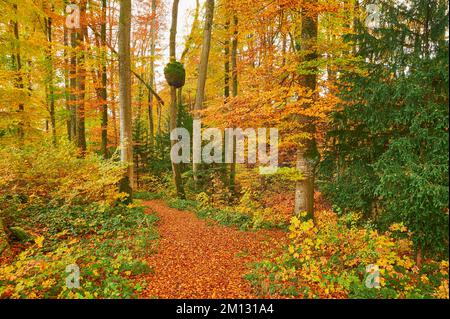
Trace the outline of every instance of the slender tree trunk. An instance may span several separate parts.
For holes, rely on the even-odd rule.
[[[48,87],[49,97],[48,95],[49,107],[50,119],[52,131],[52,141],[55,146],[57,142],[56,129],[55,106],[54,78],[54,73],[52,53],[52,19],[50,16],[46,21],[47,25],[46,29],[47,33],[48,45],[49,45],[48,50],[48,54],[47,58],[48,62]]]
[[[152,0],[152,12],[151,35],[150,53],[151,55],[150,62],[150,86],[155,88],[155,67],[154,65],[156,49],[156,0]],[[151,152],[153,152],[154,148],[154,129],[153,110],[154,96],[149,90],[148,95],[148,107],[149,129],[149,141]]]
[[[116,85],[115,87],[116,80],[114,76],[117,72],[116,73],[115,65],[114,61],[111,61],[110,70],[111,68],[110,77],[110,85],[111,107],[111,111],[114,139],[114,148],[117,148],[120,142],[119,137],[117,115],[116,90]],[[109,23],[109,28],[108,32],[110,41],[112,41],[113,37],[113,23]],[[108,17],[114,17],[112,6],[109,6],[109,12]],[[107,44],[109,48],[113,48],[113,44],[111,42]]]
[[[177,127],[177,92],[176,88],[171,86],[170,89],[171,96],[170,119],[170,132]],[[178,197],[184,199],[185,197],[184,187],[183,187],[181,174],[179,164],[177,164],[172,161],[172,165],[173,175]],[[171,141],[172,148],[176,143],[176,141]]]
[[[131,200],[132,193],[133,173],[133,152],[132,129],[131,94],[131,56],[130,49],[131,27],[131,0],[120,0],[119,36],[119,93],[120,115],[120,132],[121,154],[121,161],[128,165],[127,174],[124,178],[121,184],[121,191],[129,194]]]
[[[176,44],[177,26],[178,12],[179,0],[175,0],[173,1],[172,12],[172,20],[170,32],[170,42],[169,46],[170,54],[170,60],[172,61],[176,61]]]
[[[162,108],[160,104],[158,104],[157,107],[157,135],[160,136],[162,132]]]
[[[230,32],[230,25],[231,23],[228,14],[225,23],[225,30],[224,53],[224,101],[225,105],[229,103],[230,93]],[[221,167],[225,175],[225,178],[228,179],[229,177],[227,170],[227,164],[223,164]],[[223,135],[222,143],[226,142],[225,141],[225,135]]]
[[[78,47],[79,53],[77,59],[78,72],[77,73],[77,86],[78,96],[76,117],[77,123],[77,135],[76,144],[79,149],[84,156],[87,148],[86,144],[85,125],[85,110],[86,78],[86,74],[84,50],[85,50],[84,37],[86,29],[85,12],[86,14],[86,3],[87,2],[83,1],[80,6],[81,22],[81,29],[78,33]]]
[[[77,89],[77,59],[76,55],[77,39],[77,32],[71,31],[70,37],[71,45],[72,49],[70,55],[70,70],[69,74],[70,80],[70,128],[71,134],[70,132],[71,139],[75,141],[77,138],[77,130],[76,111],[77,97],[76,93]]]
[[[177,28],[178,10],[179,0],[174,0],[173,4],[172,13],[172,22],[170,32],[170,58],[171,62],[176,61],[176,38]],[[170,132],[177,128],[177,91],[175,87],[171,86],[170,89],[171,102],[170,109],[170,119],[169,128]],[[176,187],[177,193],[178,198],[185,198],[184,188],[183,187],[180,169],[179,164],[172,162],[172,167],[174,182]],[[172,140],[171,142],[172,148],[177,142]]]
[[[297,152],[297,169],[303,174],[303,180],[296,183],[295,202],[295,213],[306,211],[311,218],[314,218],[314,196],[315,168],[317,164],[318,155],[315,137],[315,126],[312,118],[301,116],[300,120],[305,132],[310,136],[300,142],[302,143]],[[310,13],[305,8],[302,15],[301,46],[301,50],[304,54],[303,61],[307,62],[315,60],[317,56],[316,48],[318,31],[318,17],[317,13]],[[313,68],[309,74],[300,76],[299,81],[305,89],[311,92],[315,95],[317,78],[315,70]],[[309,108],[309,105],[304,106]]]
[[[135,179],[133,187],[139,187],[140,179],[140,171],[139,173],[141,158],[141,154],[140,149],[143,143],[142,134],[142,107],[144,103],[144,90],[141,82],[139,82],[138,87],[138,96],[137,111],[135,114],[133,129],[134,138],[133,145],[136,147],[133,149],[134,161],[134,179]]]
[[[148,92],[148,110],[149,130],[149,145],[152,153],[154,149],[154,142],[155,138],[154,130],[154,126],[153,107],[153,103],[154,99],[151,97],[154,96],[150,93],[152,92]]]
[[[114,145],[116,149],[119,144],[119,134],[117,124],[116,97],[114,89],[115,89],[114,85],[115,84],[111,83],[111,91],[110,89],[111,95],[111,102],[112,100],[111,107],[112,119],[114,138]],[[111,74],[111,82],[113,82],[114,78],[113,79],[113,74]]]
[[[232,96],[235,97],[238,95],[238,78],[237,61],[238,39],[238,18],[235,14],[233,17],[233,26],[234,32],[233,30],[232,47],[231,57],[232,79]]]
[[[230,21],[228,18],[225,24],[225,28],[226,38],[224,42],[224,95],[225,103],[226,103],[230,96],[230,42],[229,37]]]
[[[180,106],[180,109],[183,105],[183,88],[179,88],[178,90],[177,88],[177,104],[179,108]]]
[[[107,28],[106,30],[107,8],[107,0],[102,0],[102,15],[101,34],[102,56],[102,73],[101,77],[102,83],[101,93],[102,103],[102,114],[101,125],[102,129],[101,142],[101,150],[104,158],[108,158],[108,121],[107,84],[107,56],[106,51],[107,41],[106,36]]]
[[[231,78],[232,82],[232,96],[235,97],[238,95],[238,83],[237,60],[238,38],[238,19],[235,14],[233,17],[233,30],[234,28],[233,34],[231,52],[231,70],[232,74]],[[235,182],[236,172],[236,140],[237,139],[233,138],[233,161],[230,165],[230,176],[229,187],[232,192],[236,192]]]
[[[13,28],[14,36],[16,43],[14,47],[13,60],[15,60],[17,74],[16,83],[16,87],[22,92],[24,88],[24,82],[22,72],[22,59],[20,49],[20,43],[19,26],[17,14],[18,9],[17,4],[13,4],[13,8],[16,15],[13,22]],[[20,141],[23,142],[25,136],[24,127],[24,103],[19,101],[18,110],[19,119],[18,130],[18,136]]]
[[[65,85],[65,89],[66,109],[68,115],[71,111],[70,86],[69,70],[70,64],[70,60],[67,47],[69,46],[69,34],[67,29],[64,25],[64,61],[65,65],[64,72]],[[69,116],[70,117],[66,120],[67,136],[69,141],[73,140],[72,139],[71,130],[71,117]]]
[[[197,85],[196,99],[195,101],[194,110],[195,114],[194,115],[195,119],[199,120],[200,118],[198,112],[203,108],[203,104],[205,99],[205,90],[207,75],[208,66],[211,43],[212,26],[213,22],[215,2],[214,0],[206,0],[206,11],[204,31],[202,48],[199,67],[199,73]],[[198,184],[198,175],[199,165],[194,159],[193,164],[193,171],[195,184]],[[200,145],[194,145],[194,149],[202,146]]]

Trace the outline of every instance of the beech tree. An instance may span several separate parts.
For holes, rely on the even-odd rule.
[[[130,51],[131,23],[131,0],[120,0],[120,7],[119,30],[119,96],[120,118],[120,135],[121,157],[121,161],[128,164],[127,174],[124,178],[121,184],[122,190],[132,196],[133,170],[133,150],[132,127],[131,100],[131,55]]]
[[[179,0],[174,0],[172,10],[172,20],[170,32],[170,61],[165,71],[167,80],[168,78],[168,72],[173,74],[175,77],[179,76],[178,69],[182,65],[176,61],[176,36],[177,32],[178,10]],[[177,100],[177,88],[181,88],[181,83],[177,85],[168,81],[170,86],[170,97],[171,101],[170,108],[170,117],[169,128],[170,132],[177,128],[177,109],[178,105]],[[185,198],[185,194],[182,182],[181,174],[179,164],[172,162],[172,170],[174,181],[176,188],[177,192],[177,196],[181,198]],[[173,146],[178,142],[175,140],[171,140],[171,145]]]
[[[211,37],[214,14],[215,0],[206,0],[206,8],[204,29],[202,49],[200,57],[200,61],[198,69],[198,78],[196,95],[194,109],[195,114],[194,115],[194,119],[200,119],[198,112],[203,108],[203,104],[205,99],[205,89],[207,76],[209,56],[210,52],[211,44]],[[196,159],[193,159],[193,170],[194,178],[197,183],[198,180],[198,174],[199,166]],[[194,145],[193,148],[200,147],[200,145]]]
[[[306,211],[312,218],[314,215],[314,194],[315,172],[319,160],[315,136],[315,124],[312,118],[302,114],[299,118],[300,124],[307,136],[299,142],[303,144],[298,148],[297,153],[296,167],[303,176],[302,180],[297,182],[295,194],[295,213]],[[308,9],[309,7],[305,5],[301,14],[301,34],[299,42],[300,46],[301,63],[307,66],[309,62],[314,61],[317,57],[318,16],[317,12]],[[317,98],[316,86],[317,78],[317,69],[314,67],[303,67],[300,72],[299,81],[305,93],[311,96],[313,101]],[[310,107],[310,103],[306,103],[304,107],[306,108]],[[310,4],[311,0],[306,3]],[[303,96],[298,97],[303,99]]]

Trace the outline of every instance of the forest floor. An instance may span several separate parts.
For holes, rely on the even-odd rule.
[[[147,278],[147,287],[142,293],[141,298],[154,298],[205,299],[216,298],[220,299],[231,298],[257,298],[249,282],[242,277],[249,272],[249,264],[262,258],[269,251],[280,246],[286,236],[285,232],[278,230],[244,231],[220,225],[212,221],[198,219],[195,213],[169,208],[162,200],[144,201],[148,209],[156,213],[160,220],[157,224],[159,236],[158,252],[148,257],[148,263],[155,271]]]

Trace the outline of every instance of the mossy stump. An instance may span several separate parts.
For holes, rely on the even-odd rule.
[[[20,227],[16,227],[18,226],[14,227],[10,227],[9,229],[13,235],[16,239],[22,242],[29,242],[33,240],[35,238],[27,232],[27,231]]]

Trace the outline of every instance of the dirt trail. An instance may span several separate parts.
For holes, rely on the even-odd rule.
[[[248,263],[254,261],[273,245],[286,235],[280,231],[243,232],[233,228],[222,226],[212,222],[198,219],[194,213],[170,208],[161,200],[143,202],[149,209],[155,211],[160,219],[158,223],[159,241],[158,252],[148,258],[149,265],[154,267],[155,272],[148,277],[147,288],[142,294],[142,298],[197,298],[201,299],[216,298],[258,298],[253,293],[250,285],[242,276],[249,271]]]

